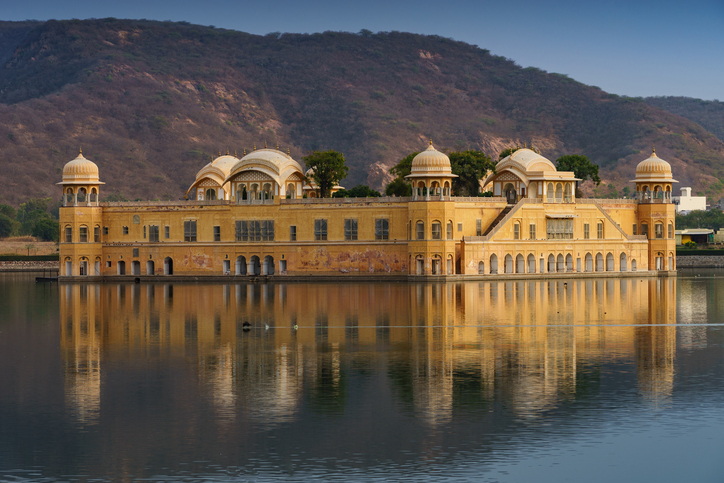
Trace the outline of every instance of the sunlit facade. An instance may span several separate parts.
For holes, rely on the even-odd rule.
[[[241,157],[223,154],[201,169],[186,193],[187,200],[172,202],[99,202],[99,168],[81,154],[64,167],[62,183],[64,205],[60,210],[60,278],[85,277],[157,279],[164,277],[210,278],[307,276],[440,277],[472,278],[493,276],[528,277],[646,273],[654,274],[671,272],[676,269],[671,166],[654,154],[637,166],[635,199],[603,200],[575,198],[576,179],[572,172],[558,172],[552,162],[529,149],[520,149],[499,162],[495,172],[481,183],[494,197],[451,197],[453,176],[449,158],[431,145],[414,158],[408,179],[414,191],[411,197],[323,199],[312,196],[315,191],[295,159],[277,149],[257,149]]]

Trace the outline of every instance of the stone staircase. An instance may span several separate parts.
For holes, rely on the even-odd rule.
[[[514,206],[509,205],[503,210],[499,214],[488,227],[482,236],[487,236],[505,217],[511,210]]]

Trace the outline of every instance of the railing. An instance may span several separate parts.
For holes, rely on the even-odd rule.
[[[304,198],[288,199],[284,198],[280,200],[282,204],[344,204],[367,203],[399,203],[413,201],[413,197],[362,197],[360,198]]]

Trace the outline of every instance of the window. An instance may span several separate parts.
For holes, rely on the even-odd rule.
[[[635,235],[637,235],[637,224],[633,224],[632,230],[632,234]]]
[[[111,261],[107,261],[106,263],[106,267],[110,268],[112,266],[112,262]]]
[[[482,236],[482,219],[477,219],[476,222],[476,236]]]
[[[88,228],[85,226],[81,226],[79,229],[79,241],[83,243],[87,242],[88,240]]]
[[[127,235],[129,234],[129,230],[128,226],[123,226],[122,229],[122,233],[123,235]]]
[[[150,225],[149,228],[149,242],[159,242],[159,227],[155,225]]]
[[[573,219],[547,219],[547,239],[573,239]]]
[[[584,225],[584,239],[589,239],[590,237],[590,231],[589,224],[587,223],[585,224]]]
[[[132,254],[134,258],[140,257],[139,256],[139,249],[137,248],[133,248],[132,250]]]
[[[140,224],[140,216],[138,215],[134,215],[133,218],[133,224]]]
[[[389,240],[389,219],[375,219],[375,240]]]
[[[423,240],[425,239],[424,228],[424,222],[420,221],[418,221],[416,225],[416,239],[419,240]]]
[[[447,225],[447,239],[450,240],[453,238],[453,224],[450,220]]]
[[[670,239],[674,238],[674,234],[673,225],[674,224],[670,223],[668,225],[668,238]]]
[[[251,220],[249,221],[236,221],[235,228],[236,241],[274,241],[274,220]]]
[[[220,231],[220,226],[214,226],[213,229],[213,241],[218,242],[222,240],[220,240],[221,236]]]
[[[147,232],[147,228],[144,224],[143,229],[143,238],[146,239]]]
[[[65,242],[67,243],[71,243],[72,241],[72,227],[70,226],[66,226],[65,229]]]
[[[521,239],[520,238],[520,225],[519,223],[515,223],[513,228],[514,228],[513,232],[513,236],[515,240]]]
[[[437,240],[441,239],[441,223],[437,222],[433,222],[431,225],[431,232],[432,238],[433,240]]]
[[[358,240],[358,221],[355,219],[344,219],[344,240]]]
[[[319,219],[314,221],[314,228],[315,240],[319,241],[322,240],[327,240],[327,219]]]
[[[189,242],[197,242],[197,220],[188,220],[184,222],[184,241]]]
[[[106,227],[103,227],[103,235],[108,235],[109,233],[109,229],[106,225]]]
[[[458,223],[457,227],[457,231],[460,232],[464,231],[463,230],[463,223]]]
[[[603,237],[603,222],[598,222],[597,225],[597,237],[598,239],[602,239]]]
[[[641,226],[641,235],[647,236],[648,238],[648,224],[646,223],[642,223]]]
[[[655,226],[655,238],[659,239],[663,238],[663,224],[661,223],[656,223]]]
[[[100,242],[100,226],[95,226],[94,229],[94,242],[96,243]]]
[[[165,231],[165,239],[169,239],[170,237],[170,226],[165,226],[164,229],[165,227],[164,233]]]
[[[536,239],[536,225],[534,224],[530,224],[529,227],[529,239],[534,240]]]
[[[290,228],[290,241],[296,241],[297,237],[296,228],[298,228],[294,225],[291,225]]]

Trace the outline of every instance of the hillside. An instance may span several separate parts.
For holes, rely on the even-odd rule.
[[[364,183],[378,188],[389,180],[387,169],[410,152],[421,149],[430,136],[442,150],[478,148],[492,156],[513,143],[532,143],[550,160],[569,153],[584,153],[601,166],[602,179],[620,189],[628,185],[637,162],[645,158],[655,144],[658,154],[672,163],[676,179],[718,199],[724,188],[724,143],[698,124],[635,99],[611,95],[561,75],[517,66],[514,62],[474,46],[439,37],[400,33],[271,34],[264,36],[181,23],[105,19],[101,20],[0,23],[0,150],[0,180],[6,188],[0,192],[0,202],[16,203],[30,195],[59,197],[58,183],[62,167],[82,146],[84,154],[100,166],[105,193],[120,192],[131,198],[181,198],[196,173],[214,154],[277,144],[298,159],[313,149],[334,149],[345,153],[351,171],[345,185]]]
[[[644,99],[648,104],[654,107],[668,111],[686,118],[700,125],[716,136],[724,142],[724,102],[718,101],[707,101],[693,98],[669,96],[667,97],[649,97]]]

